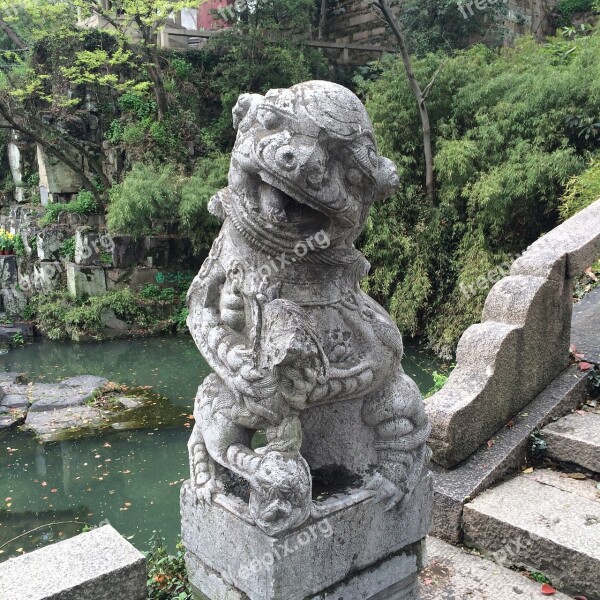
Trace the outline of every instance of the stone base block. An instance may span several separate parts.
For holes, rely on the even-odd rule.
[[[386,512],[380,504],[374,502],[372,492],[358,489],[335,494],[317,504],[318,514],[296,529],[276,537],[269,536],[253,525],[245,501],[230,494],[217,494],[211,505],[199,504],[189,481],[183,484],[181,496],[182,538],[187,551],[187,563],[190,580],[199,592],[211,600],[346,600],[374,600],[414,598],[416,576],[422,565],[422,541],[429,529],[432,501],[432,481],[429,472],[421,481],[404,509],[397,507]]]
[[[406,553],[396,555],[373,566],[351,574],[344,580],[314,595],[305,596],[302,600],[416,600],[418,596],[418,571],[420,567],[421,545],[412,545]],[[218,573],[205,565],[191,553],[186,552],[186,563],[188,571],[195,575],[190,578],[195,600],[205,600],[208,596],[209,600],[253,600],[256,596],[249,596],[229,583]],[[282,599],[298,597],[283,595]]]
[[[0,599],[26,598],[30,600],[141,600],[146,599],[146,563],[143,555],[108,525],[7,561],[0,564]]]
[[[37,254],[40,261],[56,261],[60,260],[60,250],[63,243],[69,234],[68,230],[66,228],[59,226],[52,226],[40,230],[37,235]]]
[[[67,287],[70,293],[78,298],[100,295],[107,292],[107,288],[105,272],[103,267],[85,266],[79,266],[72,263],[68,263],[67,268]]]
[[[20,317],[23,313],[24,310],[27,305],[27,299],[21,290],[14,287],[12,288],[5,288],[0,290],[0,312],[6,313],[9,317],[16,318]]]

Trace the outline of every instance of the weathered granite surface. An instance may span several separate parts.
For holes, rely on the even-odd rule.
[[[588,412],[582,414],[572,413],[547,426],[542,430],[541,434],[547,444],[547,454],[558,461],[575,463],[593,472],[600,473],[600,414]]]
[[[0,432],[8,430],[20,424],[24,421],[25,417],[25,413],[19,410],[11,410],[6,412],[0,412]]]
[[[544,573],[561,591],[574,595],[583,595],[590,600],[600,600],[600,497],[592,499],[588,496],[586,482],[576,481],[574,487],[584,486],[587,490],[582,495],[553,484],[553,480],[560,480],[560,474],[547,473],[546,477],[540,478],[540,472],[534,472],[532,476],[521,475],[488,490],[465,506],[464,520],[465,526],[465,543],[494,556],[496,560],[508,566],[518,566]]]
[[[15,600],[19,598],[30,600],[146,600],[146,563],[143,555],[110,526],[105,526],[13,559],[0,563],[0,599],[5,600]]]
[[[67,283],[67,289],[72,295],[79,298],[83,297],[100,295],[107,292],[107,287],[106,276],[104,267],[96,266],[80,266],[73,263],[67,263],[66,271]]]
[[[572,333],[571,340],[577,349],[577,352],[585,355],[585,359],[594,363],[600,364],[600,310],[595,309],[600,303],[600,287],[597,287],[586,295],[581,301],[574,305],[573,310],[573,321],[574,325]],[[575,327],[575,322],[580,322],[583,326]]]
[[[430,431],[419,390],[401,368],[402,340],[395,322],[358,285],[370,266],[352,244],[361,233],[371,205],[392,195],[398,181],[394,163],[378,155],[372,127],[364,107],[353,93],[337,84],[315,81],[261,94],[242,94],[233,111],[237,139],[232,155],[228,187],[215,194],[208,207],[224,223],[220,233],[190,289],[188,325],[198,347],[213,370],[198,391],[194,413],[196,425],[189,443],[191,476],[182,500],[183,532],[192,574],[200,561],[231,583],[227,572],[236,561],[249,559],[252,547],[285,536],[321,517],[325,500],[313,496],[315,469],[325,469],[354,479],[356,489],[369,497],[371,518],[354,520],[351,496],[341,510],[346,550],[317,553],[330,567],[315,569],[309,577],[300,562],[285,570],[278,564],[250,589],[248,582],[234,581],[234,587],[254,600],[300,598],[342,583],[352,570],[364,569],[423,539],[430,505],[417,491],[427,478],[427,438]],[[248,482],[246,546],[231,545],[210,559],[194,539],[227,539],[228,521],[210,518],[231,474]],[[366,537],[379,542],[378,552],[365,555],[356,550]],[[265,431],[267,446],[253,450],[250,439],[256,431]],[[388,546],[383,541],[413,527],[413,535]],[[365,599],[357,586],[344,592],[348,600]],[[206,511],[199,523],[194,501]],[[396,580],[393,585],[409,587],[415,582]],[[297,586],[287,581],[291,574],[298,578]]]
[[[573,364],[558,377],[511,421],[509,426],[505,426],[490,438],[491,447],[486,443],[459,465],[451,469],[446,469],[438,465],[434,465],[435,482],[434,486],[435,494],[433,534],[456,544],[462,539],[461,522],[463,505],[506,474],[517,471],[525,461],[530,435],[554,420],[568,413],[579,406],[586,397],[588,372],[583,372]],[[589,327],[590,317],[600,314],[600,305],[596,294],[588,294],[577,304],[572,317],[572,334],[574,339]],[[600,352],[600,336],[596,336],[588,347],[591,352]]]
[[[425,600],[538,600],[543,597],[541,593],[541,584],[533,581],[516,572],[502,566],[497,562],[483,558],[475,553],[448,544],[434,537],[428,537],[427,542],[427,551],[428,565],[420,575],[420,594],[414,599]],[[559,592],[551,596],[555,600],[569,600],[569,596]]]
[[[193,487],[188,480],[182,488],[183,541],[187,551],[188,563],[194,566],[191,570],[191,580],[197,588],[210,598],[219,598],[219,589],[227,589],[249,599],[288,600],[303,600],[307,598],[321,598],[320,592],[339,588],[345,590],[347,600],[369,598],[405,579],[393,578],[393,572],[397,570],[416,581],[417,566],[421,566],[421,541],[430,527],[430,511],[422,510],[432,504],[431,476],[427,476],[415,490],[412,502],[403,510],[398,506],[385,512],[373,501],[374,492],[359,489],[347,490],[331,496],[320,504],[320,516],[313,517],[297,528],[274,537],[256,529],[244,500],[231,494],[218,494],[210,505],[197,503]],[[372,582],[370,568],[375,565],[384,573],[392,570],[392,576],[380,577],[380,587],[363,588],[364,596],[357,593],[361,581]],[[347,583],[353,579],[352,587]]]
[[[540,429],[548,423],[575,408],[584,401],[587,391],[587,376],[574,365],[565,371],[555,380],[511,421],[510,426],[506,426],[490,438],[490,446],[486,443],[459,465],[450,470],[437,465],[432,465],[434,476],[434,513],[432,534],[450,542],[457,543],[462,540],[462,517],[464,504],[507,474],[518,471],[525,462],[532,432]]]
[[[4,395],[3,396],[0,401],[0,413],[2,408],[3,409],[27,408],[29,405],[29,401],[26,395],[12,394],[5,394],[7,395],[0,394],[0,396]]]
[[[28,397],[31,404],[30,413],[61,409],[71,407],[82,406],[93,397],[94,393],[103,387],[108,381],[107,379],[95,376],[79,376],[65,380],[58,384],[44,384],[38,383],[28,388]]]
[[[569,353],[573,278],[600,256],[600,199],[535,242],[512,266],[510,275],[499,281],[491,290],[485,304],[481,323],[467,328],[457,347],[456,366],[445,386],[427,401],[427,413],[433,428],[430,442],[435,461],[445,467],[454,466],[467,457],[499,430],[534,398],[567,366]]]

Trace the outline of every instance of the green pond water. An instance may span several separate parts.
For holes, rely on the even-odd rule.
[[[108,522],[141,550],[147,550],[153,531],[160,531],[170,549],[174,548],[180,530],[179,511],[179,485],[188,477],[187,440],[191,430],[182,426],[178,428],[119,432],[113,431],[93,438],[42,444],[37,442],[30,434],[13,431],[0,435],[0,560],[73,535],[81,531],[83,522],[92,527]],[[94,374],[129,386],[152,386],[154,391],[166,396],[186,414],[191,414],[196,388],[210,371],[190,337],[175,336],[85,344],[43,342],[24,346],[0,356],[0,371],[15,371],[26,373],[30,381],[53,382],[80,374]],[[433,385],[432,372],[440,365],[430,356],[408,342],[403,367],[425,393]],[[37,531],[8,542],[33,529]]]

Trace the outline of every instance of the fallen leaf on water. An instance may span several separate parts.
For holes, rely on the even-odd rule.
[[[541,588],[541,591],[543,595],[553,595],[558,591],[548,584],[543,584]]]

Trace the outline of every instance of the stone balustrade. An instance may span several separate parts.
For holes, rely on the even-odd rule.
[[[427,413],[433,429],[430,442],[435,462],[445,467],[452,467],[466,458],[489,439],[552,382],[568,366],[571,327],[573,279],[600,256],[600,199],[536,241],[513,264],[509,275],[496,283],[486,299],[481,322],[470,327],[465,331],[458,344],[455,368],[444,387],[427,401]]]

